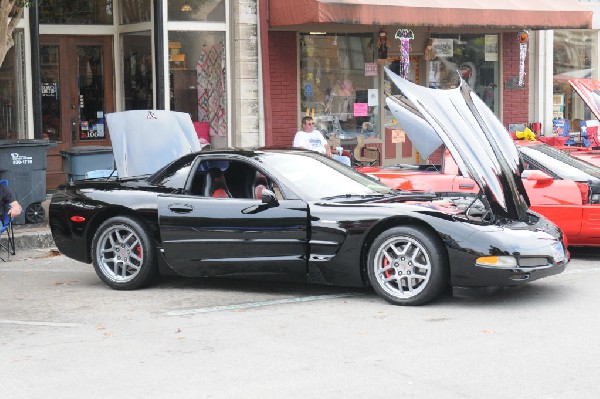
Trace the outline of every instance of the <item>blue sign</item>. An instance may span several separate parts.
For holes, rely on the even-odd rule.
[[[312,97],[313,95],[313,90],[312,85],[311,83],[307,83],[305,84],[304,85],[304,92],[306,97]]]

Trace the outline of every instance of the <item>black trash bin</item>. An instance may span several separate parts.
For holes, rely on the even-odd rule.
[[[23,212],[12,222],[16,224],[38,223],[44,220],[45,212],[41,204],[46,198],[46,151],[50,143],[44,140],[0,140],[0,179],[7,180],[16,198],[23,208]]]
[[[114,170],[114,158],[111,146],[80,146],[74,147],[68,150],[61,151],[60,154],[64,160],[64,169],[67,176],[67,181],[71,182],[84,179],[88,172],[100,170]]]

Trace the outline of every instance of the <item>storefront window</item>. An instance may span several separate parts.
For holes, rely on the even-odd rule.
[[[40,24],[74,24],[83,25],[87,24],[110,25],[113,23],[113,0],[47,0],[38,2],[40,9]]]
[[[203,134],[208,133],[212,146],[218,148],[227,146],[227,98],[226,73],[225,32],[193,32],[169,31],[169,58],[170,110],[189,113],[196,124],[197,130]]]
[[[378,99],[378,66],[375,59],[374,40],[373,34],[350,34],[346,35],[324,34],[300,34],[300,80],[301,88],[300,115],[311,115],[315,120],[315,127],[327,137],[335,134],[341,138],[350,138],[358,136],[379,136],[378,121],[379,108]]]
[[[458,87],[459,81],[459,73],[472,89],[488,106],[494,112],[498,113],[498,35],[477,35],[471,34],[469,35],[448,35],[432,39],[433,48],[438,51],[435,58],[427,64],[427,83],[429,87],[446,89]]]
[[[136,23],[147,22],[151,21],[151,0],[119,0],[121,24],[131,24]]]
[[[122,50],[124,110],[149,109],[153,109],[153,76],[151,44],[151,33],[148,31],[125,34],[121,35]]]
[[[14,30],[14,38],[15,44],[8,52],[0,69],[0,139],[22,139],[27,137],[25,122],[26,109],[25,100],[25,75],[23,30]]]
[[[79,103],[79,113],[80,129],[79,140],[101,140],[105,138],[104,123],[104,117],[106,106],[105,100],[104,79],[105,72],[103,68],[104,63],[103,58],[103,47],[100,45],[79,45],[77,48],[77,60]]]
[[[434,38],[427,39],[426,45],[428,49],[423,56],[411,55],[409,61],[409,69],[407,79],[414,83],[436,89],[452,89],[458,87],[461,77],[495,114],[499,112],[499,64],[498,35],[456,34],[458,35],[438,35]],[[383,114],[383,127],[385,131],[385,136],[388,141],[386,153],[392,154],[384,160],[389,164],[399,163],[428,162],[416,150],[404,132],[401,120],[396,120],[393,114],[385,108]],[[383,88],[385,95],[397,95],[397,90],[389,79],[385,75]],[[388,68],[395,73],[400,74],[400,61],[397,57],[387,64]]]
[[[41,71],[41,88],[42,124],[43,138],[55,141],[61,140],[61,122],[60,69],[61,63],[59,49],[59,45],[44,45],[40,47]]]
[[[196,21],[219,22],[225,22],[225,0],[168,0],[168,17],[169,21]]]
[[[594,76],[593,71],[596,66],[592,61],[592,52],[597,46],[594,34],[590,31],[580,30],[556,30],[554,34],[553,57],[553,115],[554,119],[589,119],[593,117],[589,109],[571,87],[567,80],[578,78],[590,78]]]

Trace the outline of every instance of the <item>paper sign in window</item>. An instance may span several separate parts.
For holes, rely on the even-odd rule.
[[[391,140],[392,138],[392,143],[403,143],[407,140],[405,140],[406,136],[405,131],[401,129],[396,129],[392,130],[392,135]]]
[[[378,103],[379,100],[378,95],[378,89],[368,89],[368,105],[371,106],[376,106],[380,105]]]
[[[368,116],[368,104],[366,103],[354,103],[354,115],[355,117],[359,117]]]

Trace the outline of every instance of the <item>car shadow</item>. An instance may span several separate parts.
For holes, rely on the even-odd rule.
[[[377,301],[386,304],[384,300],[378,297],[371,287],[347,287],[320,285],[303,282],[295,282],[249,278],[215,277],[196,278],[170,276],[162,277],[160,282],[150,289],[182,289],[210,291],[227,291],[233,294],[279,295],[287,297],[294,296],[300,297],[324,295],[334,295],[347,294],[357,300]],[[453,290],[448,288],[438,299],[424,306],[437,308],[458,306],[465,307],[525,307],[530,308],[539,304],[546,306],[555,301],[562,302],[566,294],[563,286],[538,282],[518,286],[483,289]]]
[[[345,293],[360,295],[367,295],[374,294],[370,288],[333,286],[313,284],[297,281],[282,281],[277,279],[267,278],[254,278],[248,277],[244,278],[236,277],[206,277],[196,278],[172,276],[163,276],[158,283],[153,286],[154,288],[165,289],[185,289],[218,290],[229,291],[233,293],[272,294],[307,296],[308,295],[333,295]]]
[[[596,257],[600,258],[600,248],[596,247],[569,247],[569,251],[571,255],[572,258],[579,258]]]
[[[448,299],[447,303],[452,305],[457,304],[461,306],[473,307],[484,306],[487,308],[500,307],[525,307],[529,309],[538,305],[546,307],[550,304],[555,303],[564,302],[567,292],[564,286],[543,282],[537,283],[536,282],[516,286],[498,287],[483,289],[457,290]]]

